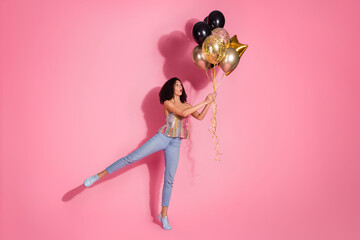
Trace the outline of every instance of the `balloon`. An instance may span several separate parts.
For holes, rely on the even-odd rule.
[[[212,30],[212,35],[215,35],[220,37],[225,44],[226,46],[226,48],[228,48],[230,44],[230,37],[228,33],[225,29],[218,27],[220,28],[214,28],[216,29]]]
[[[202,21],[208,24],[208,16]]]
[[[230,43],[229,47],[234,48],[237,52],[239,56],[240,59],[242,55],[248,47],[248,45],[239,43],[239,42],[236,35],[235,35],[230,39]]]
[[[193,60],[195,65],[204,70],[206,70],[211,67],[211,64],[205,60],[205,59],[202,52],[202,47],[199,45],[197,45],[193,50]]]
[[[212,30],[216,28],[219,27],[223,28],[225,24],[225,20],[224,16],[220,11],[216,10],[210,13],[208,17],[208,22],[207,22],[210,27],[211,31]]]
[[[202,44],[207,37],[207,36],[211,35],[211,31],[210,28],[206,22],[200,21],[195,24],[193,28],[193,37],[196,42],[200,45]]]
[[[223,40],[218,36],[215,35],[211,35],[207,37],[203,43],[202,47],[202,51],[204,56],[207,61],[213,64],[216,64],[222,60],[225,55],[226,46]]]
[[[221,68],[224,72],[227,77],[237,66],[239,62],[240,58],[237,52],[234,48],[227,48],[225,52],[225,56],[224,58],[219,64]]]

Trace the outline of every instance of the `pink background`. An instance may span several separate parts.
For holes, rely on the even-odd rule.
[[[360,57],[360,2],[355,0],[312,1],[265,0],[249,1],[221,1],[217,0],[185,1],[166,0],[148,1],[55,1],[43,0],[29,1],[1,0],[0,5],[0,75],[1,79],[0,200],[0,238],[5,240],[22,239],[213,239],[278,240],[360,239],[360,126],[359,71]],[[214,144],[208,131],[212,112],[202,121],[191,119],[191,140],[183,141],[168,214],[173,231],[163,231],[156,218],[160,207],[164,160],[160,152],[119,171],[86,189],[82,185],[85,178],[96,173],[136,148],[154,134],[164,121],[158,98],[159,89],[166,80],[176,75],[182,79],[192,105],[202,101],[212,89],[203,72],[192,63],[191,52],[196,45],[189,35],[195,21],[204,19],[214,9],[222,10],[226,19],[225,29],[232,35],[237,34],[239,41],[249,45],[236,70],[221,83],[218,95],[218,134],[222,155],[220,163],[214,161]]]

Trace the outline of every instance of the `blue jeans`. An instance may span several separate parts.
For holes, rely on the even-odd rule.
[[[169,137],[161,133],[157,133],[145,143],[133,152],[110,165],[106,170],[109,174],[141,159],[151,154],[164,149],[165,165],[164,182],[162,196],[162,206],[168,207],[171,195],[175,173],[178,165],[181,138],[177,137]]]

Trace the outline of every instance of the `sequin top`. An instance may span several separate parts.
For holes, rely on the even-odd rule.
[[[161,127],[158,131],[159,132],[169,137],[189,138],[188,122],[188,118],[186,117],[182,117],[170,112],[166,117],[166,121],[165,125]]]

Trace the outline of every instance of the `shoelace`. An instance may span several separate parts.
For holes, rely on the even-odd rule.
[[[162,221],[163,225],[169,225],[168,219],[165,217],[166,218],[162,218]]]

